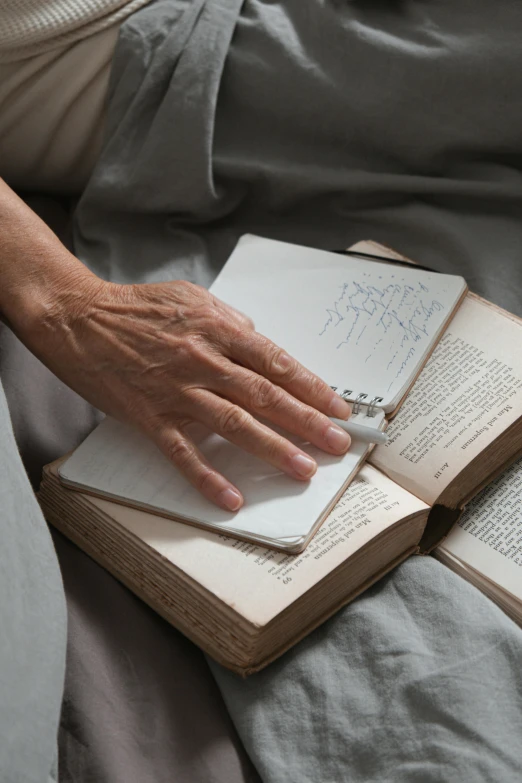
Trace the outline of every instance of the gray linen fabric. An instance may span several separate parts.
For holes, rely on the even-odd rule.
[[[467,278],[471,289],[502,301],[512,311],[520,306],[522,223],[522,120],[521,5],[517,2],[480,0],[359,0],[156,0],[123,24],[113,69],[105,148],[81,202],[76,221],[75,249],[101,276],[128,281],[185,278],[208,285],[244,231],[327,248],[343,247],[362,238],[374,238],[443,271],[457,270]]]
[[[170,783],[175,780],[190,783],[259,783],[259,779],[243,748],[201,651],[133,595],[110,575],[63,537],[56,533],[55,540],[67,594],[69,628],[66,680],[60,735],[60,783]]]
[[[265,783],[446,783],[450,781],[508,783],[520,780],[522,765],[522,675],[522,631],[484,596],[432,558],[415,557],[405,563],[267,669],[243,681],[211,661],[212,668],[247,750]]]
[[[332,0],[157,0],[123,25],[113,71],[106,146],[78,210],[75,235],[78,254],[105,278],[131,281],[183,278],[208,285],[241,234],[247,232],[323,247],[343,247],[362,238],[378,239],[437,269],[464,274],[472,288],[520,314],[522,285],[522,175],[522,93],[521,4],[504,0],[408,0],[384,2]],[[265,781],[506,781],[518,779],[521,767],[520,631],[483,597],[428,558],[407,563],[264,673],[244,682],[212,666],[237,728]]]
[[[5,783],[44,783],[56,779],[57,737],[65,668],[66,630],[65,602],[59,568],[49,532],[35,498],[17,450],[3,388],[0,380],[0,727],[0,782]]]

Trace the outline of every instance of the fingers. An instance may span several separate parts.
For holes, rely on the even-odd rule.
[[[192,485],[206,498],[224,510],[234,512],[239,510],[244,502],[243,496],[237,488],[222,475],[212,467],[201,452],[181,428],[164,426],[156,429],[152,434],[154,440],[164,454],[179,470]]]
[[[215,389],[219,394],[256,415],[294,434],[327,452],[338,455],[345,453],[350,444],[350,438],[348,434],[316,409],[300,401],[268,379],[237,365],[231,365],[230,372],[216,377]]]
[[[257,421],[248,413],[235,405],[201,389],[195,404],[195,418],[212,430],[244,450],[256,456],[297,480],[309,480],[317,470],[317,464],[310,456],[278,434]],[[188,419],[175,425],[156,426],[150,433],[161,450],[195,488],[210,501],[227,511],[237,511],[245,503],[240,491],[211,465],[185,432],[184,427],[189,423]]]
[[[265,378],[283,388],[299,400],[329,416],[346,420],[351,414],[351,406],[317,376],[311,372],[268,339],[255,332],[249,332],[237,339],[229,347],[231,358]]]
[[[201,389],[193,391],[190,405],[192,417],[237,446],[261,459],[294,478],[300,480],[309,480],[318,469],[315,460],[297,446],[279,434],[255,419],[250,413],[229,401],[207,391]]]

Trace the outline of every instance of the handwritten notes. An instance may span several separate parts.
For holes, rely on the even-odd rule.
[[[447,307],[432,294],[433,285],[417,280],[408,280],[400,273],[376,274],[369,271],[362,273],[361,277],[342,283],[339,295],[326,310],[327,316],[326,321],[318,333],[318,337],[331,340],[337,351],[349,351],[351,356],[361,347],[361,358],[365,364],[375,363],[377,372],[383,373],[383,357],[386,356],[385,369],[388,385],[385,391],[389,391],[395,381],[408,372],[410,365],[415,364],[417,355],[430,336],[430,322],[436,314],[447,312]],[[441,290],[439,285],[435,296],[440,296]]]
[[[352,400],[360,393],[367,394],[367,403],[374,397],[383,397],[382,406],[386,412],[394,409],[423,365],[466,289],[465,281],[460,277],[427,272],[411,267],[401,267],[245,235],[241,240],[211,289],[216,296],[251,316],[257,329],[278,344],[332,386],[350,390]]]

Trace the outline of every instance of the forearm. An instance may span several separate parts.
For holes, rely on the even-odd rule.
[[[89,288],[99,282],[63,245],[56,236],[32,210],[0,179],[0,315],[24,341],[30,340],[36,329],[50,317],[59,317],[59,312],[66,302],[71,304],[77,299],[88,294]]]

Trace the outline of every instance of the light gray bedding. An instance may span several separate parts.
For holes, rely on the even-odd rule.
[[[265,783],[299,782],[304,783],[367,783],[371,781],[404,783],[495,782],[520,780],[522,767],[520,743],[522,729],[521,630],[484,597],[433,558],[412,558],[270,667],[244,682],[215,664],[210,664],[247,750]]]
[[[102,276],[127,281],[185,278],[208,285],[241,234],[248,232],[329,248],[344,247],[361,238],[377,239],[437,269],[462,273],[472,288],[515,312],[522,313],[522,93],[521,4],[504,0],[388,0],[287,0],[281,3],[270,0],[159,0],[126,21],[115,60],[105,149],[76,214],[76,252]],[[522,717],[521,631],[487,600],[431,559],[411,560],[268,669],[245,682],[211,665],[238,731],[264,782],[397,781],[512,781],[520,778]],[[140,716],[155,719],[154,699],[139,705]],[[136,706],[129,687],[129,721]]]
[[[193,783],[259,783],[259,778],[241,744],[203,654],[197,648],[64,537],[52,531],[67,600],[67,663],[58,742],[60,783],[165,783],[175,780]],[[2,543],[0,569],[1,585],[7,585],[7,596],[0,594],[10,610],[25,599],[34,610],[3,613],[0,633],[0,731],[6,748],[6,727],[15,726],[8,758],[0,758],[0,783],[14,783],[47,780],[43,763],[49,756],[49,743],[56,743],[53,724],[59,714],[64,661],[55,657],[64,648],[63,596],[56,596],[56,576],[50,567],[43,520],[34,510],[35,502],[11,447],[12,431],[33,488],[38,486],[43,465],[76,447],[100,420],[100,414],[62,383],[24,347],[6,325],[0,322],[0,482]],[[28,202],[67,244],[68,215],[55,199],[31,197]],[[13,647],[5,644],[15,627],[18,636],[15,665],[12,656]],[[5,389],[11,422],[5,419],[1,401]],[[19,717],[4,708],[13,703],[27,712]],[[36,571],[30,557],[36,553],[41,568]],[[37,719],[35,711],[44,705],[46,712]],[[29,725],[36,734],[32,737],[22,730]],[[33,546],[26,552],[29,536]]]

